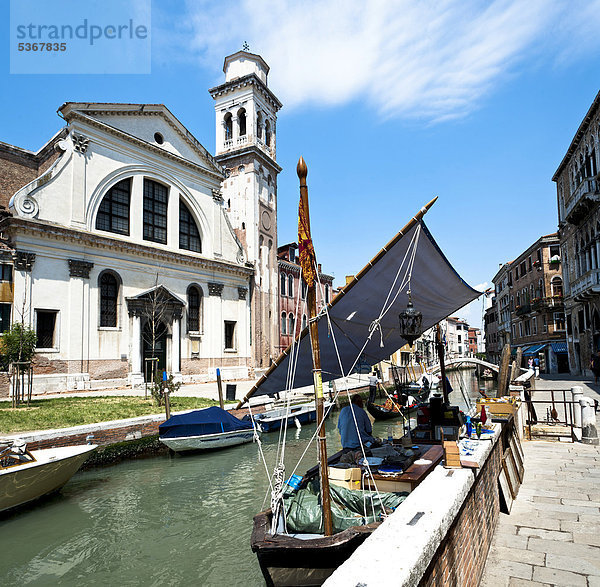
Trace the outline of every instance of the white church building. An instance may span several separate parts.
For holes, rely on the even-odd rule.
[[[213,381],[218,367],[227,379],[247,377],[254,368],[267,367],[277,345],[276,182],[280,169],[275,160],[275,115],[281,104],[267,87],[268,67],[261,57],[242,50],[225,59],[225,84],[209,90],[215,100],[217,129],[216,156],[212,156],[163,104],[65,103],[58,110],[67,125],[37,153],[0,143],[0,200],[8,209],[0,221],[0,229],[6,245],[12,249],[12,321],[24,320],[36,329],[38,340],[34,372],[36,381],[46,380],[46,387],[86,387],[89,380],[115,380],[140,385],[154,360],[178,380]]]

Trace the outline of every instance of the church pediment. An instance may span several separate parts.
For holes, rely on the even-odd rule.
[[[68,122],[80,115],[97,122],[123,134],[123,138],[131,137],[143,141],[152,148],[161,150],[168,154],[175,155],[183,158],[212,172],[221,174],[222,170],[207,150],[168,109],[164,104],[80,103],[69,103],[64,104],[59,110]]]
[[[181,318],[186,302],[178,296],[173,293],[163,285],[159,285],[137,295],[126,298],[128,313],[132,315],[146,316],[162,320],[163,319],[170,320],[173,318]]]

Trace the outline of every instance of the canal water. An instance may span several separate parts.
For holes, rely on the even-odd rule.
[[[249,547],[253,515],[268,505],[266,474],[255,443],[214,452],[184,457],[167,455],[125,462],[114,466],[80,472],[56,495],[43,502],[0,519],[0,585],[123,585],[143,585],[262,586],[264,582],[256,558]],[[286,474],[291,473],[315,431],[315,424],[287,431]],[[478,382],[470,370],[449,373],[455,403],[464,404],[460,388],[475,401],[478,387],[492,389],[494,382]],[[339,435],[336,430],[337,416],[335,412],[326,424],[328,448],[331,453],[340,449]],[[262,435],[262,448],[271,467],[276,456],[278,433]],[[312,444],[297,470],[303,472],[316,463],[316,447]],[[390,422],[375,424],[374,435],[386,436]],[[393,436],[401,436],[401,423],[392,421]]]

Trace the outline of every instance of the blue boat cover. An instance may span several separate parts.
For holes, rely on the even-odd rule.
[[[240,430],[253,429],[252,422],[244,422],[219,407],[214,406],[205,409],[197,410],[188,413],[173,416],[159,426],[159,435],[163,438],[174,438],[205,435]]]

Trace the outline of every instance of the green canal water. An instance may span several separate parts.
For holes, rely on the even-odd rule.
[[[257,561],[249,546],[253,515],[262,510],[268,483],[256,443],[252,443],[219,451],[185,457],[165,456],[136,460],[76,474],[60,493],[40,503],[0,519],[0,585],[65,585],[72,586],[95,585],[200,585],[204,586],[265,585]],[[286,472],[291,473],[315,430],[314,424],[287,431]],[[463,404],[459,380],[470,397],[476,397],[478,386],[492,389],[493,382],[477,382],[472,371],[450,373],[456,403]],[[276,456],[278,432],[262,435],[262,446],[268,463],[272,465]],[[329,452],[340,450],[339,436],[336,430],[337,412],[326,423]],[[374,435],[387,436],[387,426],[392,426],[394,436],[401,436],[401,422],[375,424]],[[303,472],[316,463],[316,448],[311,446],[300,465],[298,472]]]

